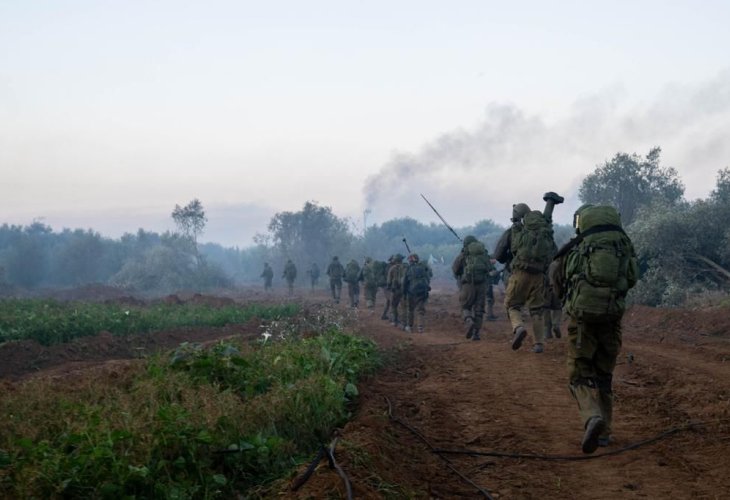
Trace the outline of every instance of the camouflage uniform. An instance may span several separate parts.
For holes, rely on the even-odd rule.
[[[364,293],[367,309],[373,309],[374,307],[377,293],[378,285],[375,266],[375,263],[372,258],[366,257],[360,276],[360,281],[363,282],[364,288]]]
[[[320,274],[320,269],[316,263],[312,263],[311,267],[307,272],[310,278],[311,288],[313,291],[318,283],[318,281]]]
[[[359,303],[359,283],[361,268],[355,259],[352,259],[347,265],[345,269],[345,275],[344,279],[348,285],[348,295],[350,302],[350,307],[357,308]]]
[[[381,287],[384,291],[385,303],[381,319],[386,320],[390,320],[389,315],[391,304],[392,296],[392,292],[388,286],[388,281],[387,277],[390,270],[394,264],[394,256],[390,256],[386,264],[385,280]]]
[[[485,309],[485,304],[490,277],[487,273],[478,280],[475,280],[471,277],[465,275],[465,269],[467,261],[468,245],[478,241],[474,236],[469,235],[464,238],[462,251],[456,257],[452,265],[452,272],[459,285],[459,300],[466,331],[466,338],[476,340],[480,340],[480,331],[482,326]],[[484,257],[492,268],[488,253]]]
[[[263,271],[260,277],[264,278],[264,282],[265,290],[269,291],[272,287],[272,282],[274,273],[272,269],[268,263],[265,263]]]
[[[396,327],[400,326],[400,318],[406,319],[406,315],[400,314],[400,307],[399,307],[403,297],[403,278],[406,268],[403,262],[403,256],[398,254],[393,257],[393,262],[388,272],[387,283],[387,287],[391,293],[392,325]]]
[[[568,329],[568,368],[571,393],[578,404],[580,416],[585,430],[583,442],[583,451],[590,454],[599,446],[608,446],[611,434],[613,407],[612,376],[622,343],[621,321],[623,313],[622,307],[619,314],[603,318],[594,318],[590,321],[578,316],[567,306],[569,318]],[[570,289],[571,283],[582,278],[578,266],[572,265],[580,254],[578,246],[582,238],[587,235],[588,231],[581,235],[579,229],[575,228],[578,235],[559,250],[549,269],[549,279],[557,295],[564,299],[573,295],[579,298],[581,288]],[[638,267],[632,243],[619,226],[603,225],[601,232],[623,233],[625,244],[628,249],[628,268],[626,282],[629,288],[634,286],[638,273]],[[576,219],[583,214],[593,206],[584,205],[576,211]],[[572,275],[568,273],[570,268],[574,270]],[[616,227],[615,231],[609,227]]]
[[[326,273],[329,277],[332,296],[335,303],[339,304],[341,295],[342,283],[342,278],[344,274],[344,269],[337,256],[334,256],[327,269]]]
[[[297,269],[294,263],[290,259],[285,263],[284,271],[282,277],[286,279],[287,282],[289,295],[293,295],[294,289],[294,282],[296,278],[297,274]]]
[[[414,320],[417,312],[418,317],[418,332],[423,333],[425,325],[425,307],[430,289],[430,280],[432,277],[432,271],[425,262],[420,262],[419,256],[414,253],[409,256],[409,264],[403,280],[403,292],[405,297],[407,297],[408,312],[406,325],[404,329],[409,332],[415,327]]]
[[[533,351],[537,353],[543,352],[544,346],[544,322],[542,316],[544,297],[544,274],[547,269],[548,261],[540,263],[541,269],[537,269],[530,265],[525,265],[518,256],[519,249],[515,247],[521,232],[526,230],[521,219],[532,212],[526,204],[518,204],[513,207],[512,227],[505,232],[500,239],[495,250],[495,255],[498,261],[506,264],[510,271],[510,275],[505,294],[505,305],[513,330],[512,349],[518,350],[527,332],[524,326],[522,315],[523,308],[527,307],[532,321],[534,345]]]

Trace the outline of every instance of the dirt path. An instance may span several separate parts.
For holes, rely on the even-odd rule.
[[[478,498],[486,496],[450,469],[429,447],[514,453],[580,456],[581,428],[575,405],[567,389],[563,340],[551,340],[544,355],[533,354],[526,345],[516,353],[509,348],[509,327],[502,313],[499,321],[487,323],[482,342],[467,341],[462,336],[457,304],[451,294],[436,294],[429,305],[429,326],[426,334],[405,334],[379,319],[379,313],[359,312],[361,332],[399,353],[390,357],[385,370],[363,387],[362,402],[355,418],[343,431],[338,455],[353,484],[356,497]],[[691,318],[677,324],[678,331],[664,330],[661,342],[642,331],[654,320],[662,321],[662,311],[644,310],[640,317],[626,317],[622,361],[616,370],[615,443],[600,452],[616,450],[693,421],[726,421],[701,428],[682,431],[651,444],[613,456],[580,461],[536,460],[445,455],[455,469],[495,498],[724,498],[730,491],[730,405],[730,362],[730,348],[725,341],[712,343],[711,348],[695,345],[705,341],[701,328],[689,334]],[[340,479],[323,466],[301,491],[302,498],[344,494]],[[419,432],[428,441],[427,445],[406,427],[388,418],[388,400],[391,404],[392,414]],[[631,365],[625,361],[627,352],[633,354]],[[724,335],[730,336],[726,317]]]
[[[519,352],[511,352],[509,327],[502,312],[498,321],[486,323],[481,343],[465,340],[455,295],[451,290],[435,290],[428,306],[426,334],[405,334],[380,319],[380,311],[357,310],[355,329],[378,342],[386,358],[383,370],[360,385],[361,396],[350,423],[342,430],[335,454],[351,481],[355,498],[476,498],[488,496],[501,499],[564,498],[728,498],[730,489],[730,311],[726,309],[697,311],[633,308],[624,320],[624,348],[615,375],[615,442],[603,451],[614,451],[694,421],[710,422],[707,426],[679,432],[651,444],[612,456],[585,460],[540,460],[432,453],[432,448],[503,452],[511,454],[530,454],[580,456],[581,430],[576,408],[567,389],[564,340],[549,340],[545,354],[530,353],[529,342]],[[25,342],[0,348],[0,379],[9,380],[36,373],[61,376],[139,356],[139,351],[172,348],[184,341],[208,341],[229,336],[257,336],[257,324],[216,329],[184,329],[123,340],[104,334],[67,345],[44,348]],[[323,461],[311,479],[295,494],[283,484],[281,496],[305,498],[344,498],[343,482]],[[328,302],[325,292],[302,292],[294,298],[316,307],[316,303]],[[239,302],[250,300],[290,300],[282,296],[263,297],[258,291],[234,297]]]

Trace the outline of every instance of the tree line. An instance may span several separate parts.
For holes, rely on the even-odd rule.
[[[265,261],[270,262],[279,279],[286,259],[295,261],[302,278],[313,262],[323,269],[335,254],[343,261],[371,256],[382,260],[395,253],[407,254],[406,244],[423,258],[431,260],[436,278],[450,279],[450,262],[461,249],[461,243],[441,224],[425,224],[406,216],[367,227],[363,235],[356,231],[352,221],[336,215],[331,208],[309,201],[298,211],[285,211],[274,215],[263,233],[257,234],[251,248],[227,248],[214,243],[197,243],[207,221],[202,203],[196,199],[184,206],[176,205],[171,215],[177,229],[160,234],[139,229],[136,234],[128,233],[117,239],[107,238],[92,230],[68,229],[56,232],[38,220],[27,226],[3,224],[0,228],[0,288],[7,294],[18,288],[29,289],[41,286],[74,286],[86,283],[103,283],[145,292],[224,287],[257,283]],[[640,259],[642,276],[631,297],[635,303],[670,306],[684,303],[690,297],[726,294],[730,283],[730,168],[718,171],[715,188],[706,199],[685,200],[684,186],[675,169],[660,165],[661,148],[653,148],[645,156],[621,153],[599,165],[581,183],[578,194],[582,203],[614,205],[621,213],[624,226],[634,242]],[[469,226],[455,228],[459,235],[473,234],[492,250],[505,227],[490,220],[480,220]],[[555,238],[558,245],[567,241],[574,232],[570,225],[555,225]]]

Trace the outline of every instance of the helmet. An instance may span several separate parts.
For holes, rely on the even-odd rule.
[[[467,235],[464,239],[463,241],[463,245],[466,246],[470,244],[471,243],[477,242],[477,240],[475,236],[471,235]]]
[[[365,257],[364,261],[366,264],[372,262],[372,258],[368,256],[369,257]]]
[[[530,207],[524,203],[518,203],[513,205],[512,220],[517,221],[521,219],[528,213],[531,211]]]
[[[402,262],[404,257],[402,254],[398,253],[396,254],[395,254],[393,258],[395,262]]]
[[[334,256],[333,259],[334,260],[338,260],[338,256]]]
[[[581,213],[586,209],[593,206],[592,204],[587,203],[582,205],[575,211],[573,218],[573,226],[576,230],[576,233],[580,232],[579,231],[579,221]]]
[[[409,255],[408,260],[410,262],[419,262],[419,256],[415,253],[413,253]]]

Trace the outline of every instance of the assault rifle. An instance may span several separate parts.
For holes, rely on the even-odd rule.
[[[453,235],[462,243],[462,239],[455,231],[446,221],[435,208],[427,199],[422,193],[421,196],[429,206],[435,213],[440,219],[442,222]]]
[[[406,237],[404,236],[402,240],[406,247],[409,256],[412,253],[408,244],[407,241]]]

